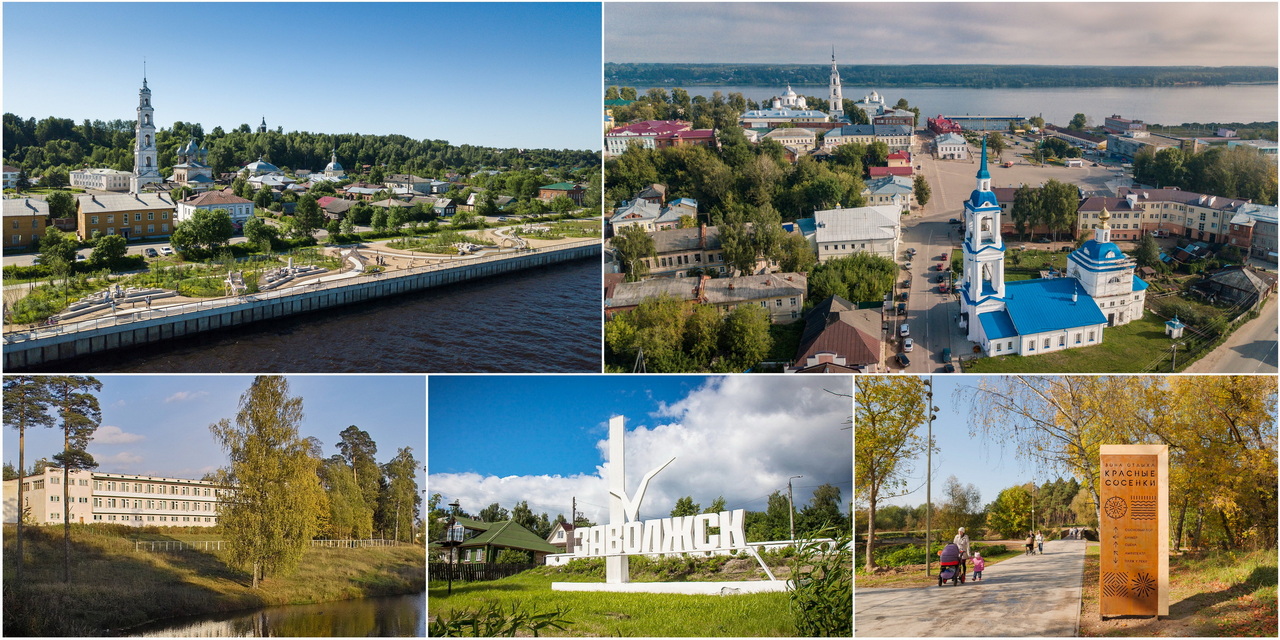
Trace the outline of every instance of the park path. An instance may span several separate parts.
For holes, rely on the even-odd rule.
[[[917,588],[856,589],[855,598],[855,637],[999,636],[1041,637],[1077,635],[1086,542],[1081,540],[1046,541],[1044,555],[1020,556],[987,567],[981,582],[952,586]]]

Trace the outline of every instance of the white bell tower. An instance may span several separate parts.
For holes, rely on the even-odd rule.
[[[157,161],[154,114],[151,102],[151,92],[148,87],[144,71],[144,79],[139,94],[139,104],[137,108],[136,136],[134,152],[135,162],[133,174],[130,179],[130,192],[138,195],[144,185],[162,182]]]
[[[836,64],[833,46],[832,53],[832,58],[829,87],[829,106],[833,120],[842,118],[844,114],[843,109],[843,103],[840,76]]]
[[[984,137],[980,167],[976,176],[976,188],[965,202],[964,227],[964,260],[961,284],[961,311],[968,314],[969,340],[980,340],[979,314],[1004,309],[1005,284],[1004,269],[1005,248],[1001,233],[1001,211],[996,196],[991,190],[991,178],[987,168],[987,151]]]

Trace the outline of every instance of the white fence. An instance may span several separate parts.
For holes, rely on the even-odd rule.
[[[808,542],[828,543],[834,541],[830,539],[815,539],[808,541],[774,541],[754,543],[750,543],[746,546],[754,547],[758,551],[776,550],[794,546]],[[711,551],[672,552],[660,554],[640,554],[652,558],[682,556],[703,557],[710,557],[716,555],[733,555],[732,551],[724,549]],[[583,557],[570,553],[554,554],[546,556],[546,565],[551,566],[561,566],[567,564],[569,561]],[[745,557],[750,557],[745,550],[739,550],[739,554]]]
[[[190,550],[219,551],[223,550],[224,540],[201,541],[180,541],[176,540],[146,541],[134,541],[135,551],[173,551]],[[378,539],[343,540],[316,539],[310,541],[310,547],[353,548],[397,546],[404,543],[392,540]]]
[[[405,544],[394,540],[376,539],[367,539],[333,540],[324,539],[322,540],[311,540],[311,547],[351,548],[372,547],[395,546]]]

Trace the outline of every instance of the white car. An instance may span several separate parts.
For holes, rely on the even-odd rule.
[[[903,323],[900,327],[900,337],[906,337],[910,335],[909,323]]]
[[[914,343],[912,338],[905,338],[903,342],[903,352],[909,352],[913,351]]]
[[[170,256],[174,254],[172,247],[167,246],[161,248],[160,251],[161,255]]]

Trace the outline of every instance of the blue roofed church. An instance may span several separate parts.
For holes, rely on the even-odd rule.
[[[1110,241],[1109,213],[1103,211],[1094,237],[1069,255],[1065,276],[1005,282],[1004,263],[1006,249],[1001,236],[1000,206],[991,186],[985,139],[976,186],[965,203],[962,277],[958,288],[961,302],[961,327],[968,329],[968,339],[979,345],[987,355],[1035,355],[1058,350],[1101,344],[1105,327],[1122,325],[1142,317],[1147,283],[1135,275],[1135,262]]]

